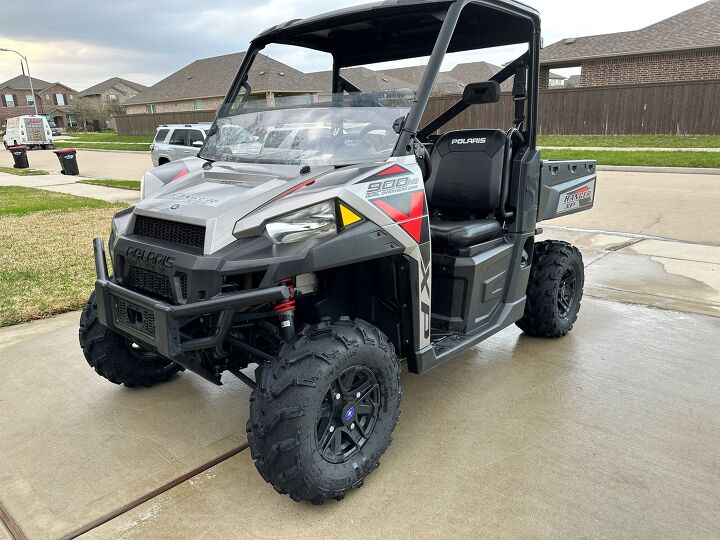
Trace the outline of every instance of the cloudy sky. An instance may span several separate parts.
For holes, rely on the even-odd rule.
[[[81,90],[112,76],[119,76],[150,85],[196,59],[245,50],[249,40],[262,30],[289,19],[307,17],[334,8],[365,3],[365,0],[213,0],[206,2],[191,0],[67,0],[63,1],[35,0],[3,2],[0,20],[0,48],[16,49],[28,56],[33,76],[51,82],[60,81],[77,90]],[[638,29],[700,4],[703,0],[677,0],[673,2],[659,2],[655,0],[527,0],[526,2],[539,10],[543,20],[543,32],[546,45],[567,37],[598,34]],[[19,57],[0,51],[0,82],[20,73]],[[514,57],[516,51],[494,51],[480,59],[499,64]],[[308,71],[324,68],[311,57],[298,60],[293,66]],[[455,62],[470,58],[458,57],[450,60],[448,68]]]

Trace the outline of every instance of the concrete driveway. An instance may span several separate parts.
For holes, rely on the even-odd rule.
[[[582,248],[587,266],[587,293],[577,327],[567,338],[556,341],[530,339],[512,327],[444,366],[422,377],[406,374],[402,418],[382,467],[343,501],[316,508],[278,495],[257,475],[245,445],[248,389],[230,375],[219,389],[188,373],[151,390],[130,390],[114,386],[97,376],[85,363],[77,344],[77,313],[0,330],[0,516],[15,537],[174,538],[261,536],[266,537],[564,537],[717,538],[720,534],[720,402],[720,248],[547,228],[546,236],[572,240]]]
[[[78,312],[0,331],[0,538],[55,538],[83,536],[99,538],[292,537],[343,536],[392,537],[658,537],[717,538],[720,534],[720,310],[720,190],[717,175],[601,172],[595,210],[543,224],[546,237],[572,241],[582,249],[586,266],[586,296],[577,328],[563,341],[530,340],[513,327],[422,378],[406,374],[402,418],[382,467],[343,501],[316,508],[279,496],[258,477],[246,448],[245,426],[249,389],[229,375],[220,389],[188,374],[151,390],[127,390],[104,381],[87,366],[77,344]],[[140,178],[147,154],[81,151],[78,157],[101,177]],[[30,165],[50,170],[57,161],[51,152],[33,151]],[[52,176],[35,178],[42,188],[66,190],[70,178]]]

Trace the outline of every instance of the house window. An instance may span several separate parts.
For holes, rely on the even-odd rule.
[[[68,113],[67,118],[68,127],[77,127],[77,124],[76,120],[74,116]]]
[[[149,114],[155,114],[156,112],[156,105],[154,104],[150,104],[146,105],[146,112]]]
[[[65,96],[65,95],[61,93],[57,93],[55,94],[54,94],[56,102],[57,105],[62,106],[66,105]]]
[[[117,96],[114,94],[110,94],[109,96],[109,100],[111,101],[115,101],[117,100]]]
[[[6,107],[15,107],[15,102],[14,95],[12,94],[4,94],[4,99]]]
[[[203,108],[203,101],[198,99],[194,101],[194,109],[197,110],[202,110]]]
[[[33,106],[35,103],[35,97],[31,95],[27,95],[26,97],[27,105],[29,106]]]

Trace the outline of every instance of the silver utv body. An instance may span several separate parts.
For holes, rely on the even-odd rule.
[[[218,384],[221,376],[198,361],[198,351],[211,351],[222,345],[238,317],[259,305],[287,302],[300,282],[307,283],[307,302],[324,290],[327,296],[317,298],[318,316],[350,315],[372,319],[389,337],[415,374],[426,371],[522,318],[538,221],[592,208],[596,183],[595,162],[543,162],[536,146],[540,20],[532,9],[510,0],[460,2],[384,2],[270,28],[254,40],[198,158],[181,159],[148,172],[143,180],[143,200],[134,208],[115,217],[109,248],[114,276],[110,278],[100,241],[95,243],[98,305],[102,323]],[[369,17],[375,9],[387,9],[388,15],[414,16],[438,34],[430,46],[416,45],[411,54],[430,56],[426,72],[408,113],[394,127],[398,137],[385,159],[305,167],[290,154],[287,163],[233,162],[230,154],[213,154],[213,139],[232,125],[232,112],[239,105],[254,58],[266,45],[278,42],[336,51],[332,90],[342,96],[353,92],[339,72],[342,67],[402,58],[409,53],[349,39],[353,48],[331,39],[317,41],[322,29],[347,19]],[[461,14],[476,11],[479,22],[488,14],[517,24],[510,39],[490,33],[484,45],[495,46],[520,41],[527,43],[529,51],[484,84],[473,85],[455,106],[420,130],[422,116],[445,53],[476,44],[452,39]],[[501,81],[515,76],[515,119],[509,131],[496,130],[448,132],[439,137],[433,134],[468,107],[497,101],[493,94]],[[479,220],[467,212],[453,221],[434,215],[439,200],[452,200],[452,195],[441,195],[448,180],[473,185],[491,181],[495,182],[490,193],[473,191],[470,196],[491,199]],[[333,213],[334,231],[289,244],[276,241],[270,226],[291,221],[305,208],[316,212],[308,226],[325,231],[317,215]],[[180,329],[198,319],[213,320],[205,334],[186,337]],[[267,139],[250,134],[248,150],[254,157]],[[487,178],[464,164],[466,158],[489,166]],[[433,6],[447,10],[442,20],[436,21]],[[331,129],[334,136],[350,137],[346,131]],[[356,297],[344,299],[349,287]],[[279,319],[281,330],[292,324]],[[359,218],[346,223],[346,214]],[[437,150],[445,142],[448,151]]]

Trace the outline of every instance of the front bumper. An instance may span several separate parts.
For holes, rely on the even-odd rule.
[[[216,383],[218,376],[205,371],[187,356],[191,352],[216,347],[224,342],[231,327],[234,314],[241,308],[289,300],[290,292],[287,287],[281,286],[229,294],[221,294],[210,299],[183,305],[171,305],[120,286],[109,278],[102,239],[96,238],[94,242],[94,253],[97,279],[95,289],[99,320],[103,325],[128,337],[163,356]],[[180,328],[192,320],[202,316],[212,316],[215,321],[214,330],[210,335],[188,339],[181,336]]]

